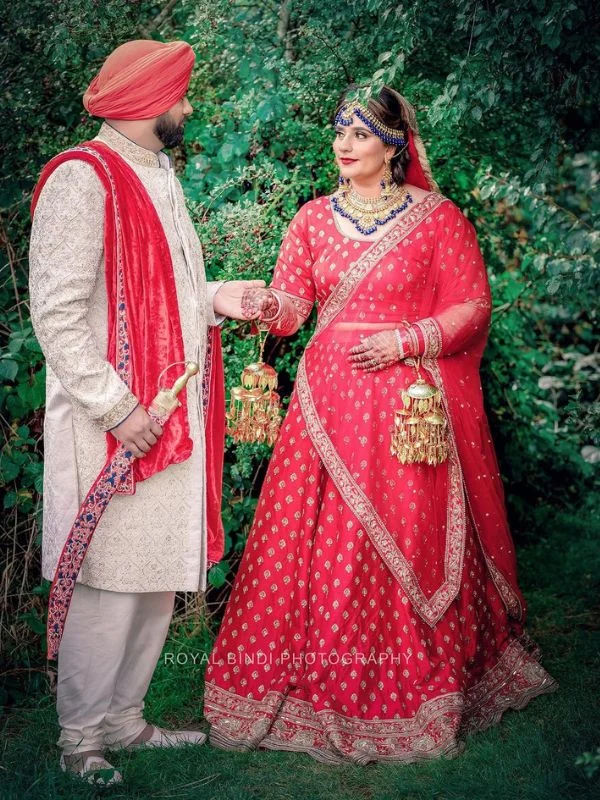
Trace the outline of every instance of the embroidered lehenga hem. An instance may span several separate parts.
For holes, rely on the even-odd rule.
[[[488,728],[498,723],[506,710],[521,710],[535,697],[555,691],[559,685],[539,664],[539,652],[526,633],[510,643],[495,666],[470,688],[463,692],[446,693],[423,703],[413,718],[368,720],[349,717],[328,709],[315,711],[310,702],[290,698],[279,692],[270,691],[260,700],[245,698],[212,684],[206,687],[205,708],[209,710],[212,724],[210,738],[211,744],[222,749],[245,751],[258,748],[307,753],[316,760],[329,763],[387,761],[409,762],[457,755],[463,750],[465,736]]]

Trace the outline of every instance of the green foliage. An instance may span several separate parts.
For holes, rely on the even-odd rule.
[[[585,752],[575,760],[575,764],[582,767],[587,777],[591,779],[597,773],[600,768],[600,746],[593,752]]]

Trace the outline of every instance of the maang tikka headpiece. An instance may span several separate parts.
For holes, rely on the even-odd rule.
[[[340,125],[346,127],[351,126],[354,115],[360,119],[372,133],[379,137],[385,144],[403,147],[407,144],[404,132],[385,125],[367,108],[356,101],[352,101],[342,107],[336,116],[335,121],[335,126]]]

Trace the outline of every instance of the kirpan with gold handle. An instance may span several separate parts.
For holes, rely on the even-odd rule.
[[[70,530],[60,556],[49,596],[47,630],[47,656],[49,660],[57,657],[76,580],[96,528],[110,500],[121,484],[127,481],[134,456],[122,443],[103,467],[80,507],[78,514]],[[175,382],[171,388],[161,388],[158,392],[147,411],[152,420],[163,426],[180,404],[177,396],[186,385],[190,377],[198,373],[199,367],[195,362],[185,362],[185,371]]]

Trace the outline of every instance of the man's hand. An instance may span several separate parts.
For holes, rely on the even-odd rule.
[[[122,423],[110,431],[136,457],[143,458],[157,441],[163,431],[162,427],[152,420],[142,405],[138,405],[134,410]]]
[[[214,296],[213,305],[215,313],[235,319],[242,320],[257,318],[261,312],[259,307],[254,315],[249,317],[246,312],[242,309],[242,297],[247,289],[265,288],[265,281],[259,280],[239,280],[224,283],[219,289]]]

